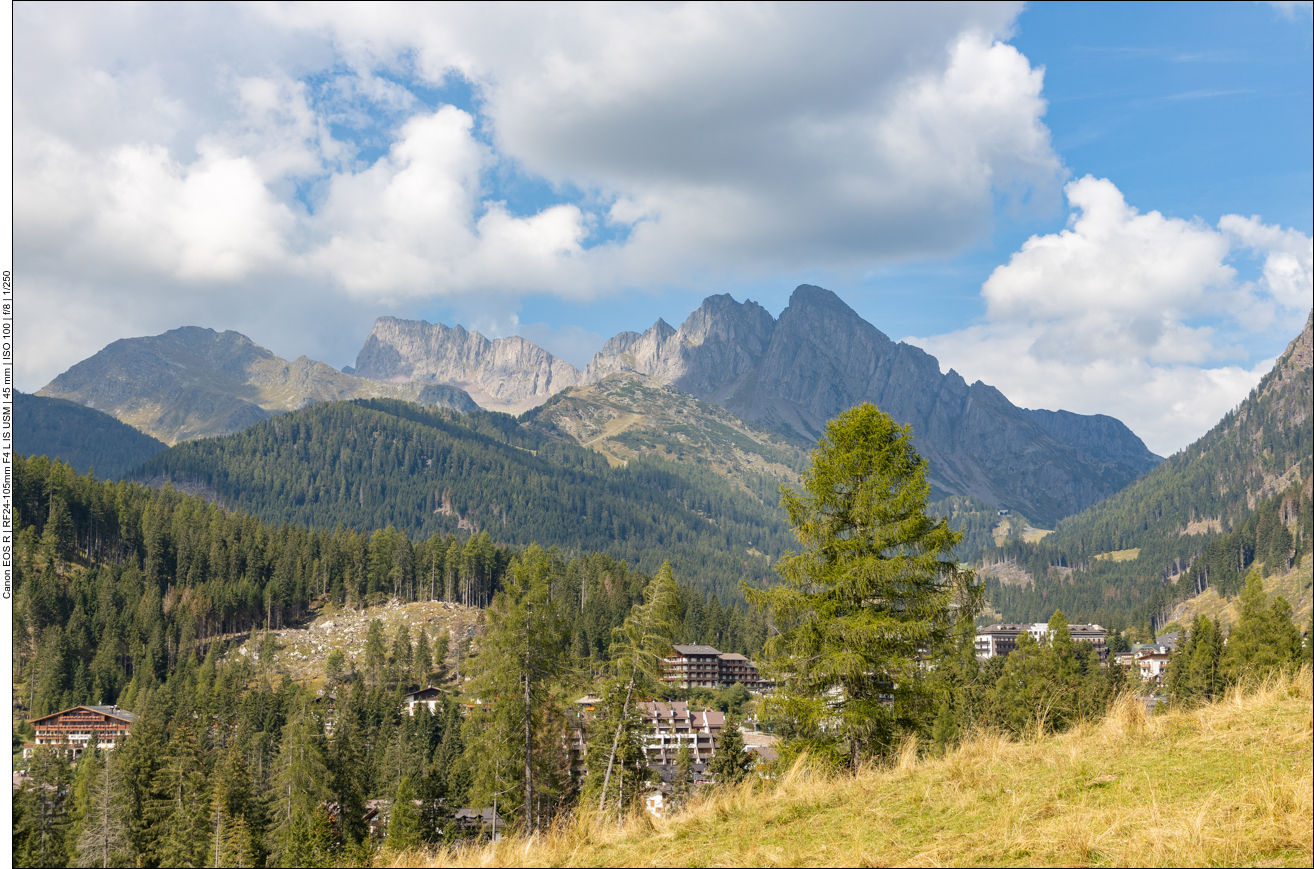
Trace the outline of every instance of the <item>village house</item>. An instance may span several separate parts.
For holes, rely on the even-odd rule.
[[[676,763],[682,745],[689,745],[694,763],[708,762],[714,754],[716,739],[724,728],[725,713],[706,709],[701,712],[690,710],[687,702],[678,701],[672,702],[651,701],[638,704],[646,729],[644,743],[649,765],[664,765]]]
[[[1162,685],[1171,655],[1170,649],[1166,645],[1154,644],[1139,644],[1133,648],[1134,664],[1134,669],[1138,671],[1143,681]]]
[[[454,820],[460,829],[474,833],[491,833],[492,840],[497,842],[501,839],[505,821],[493,807],[462,808],[455,811]]]
[[[709,645],[680,644],[673,647],[673,652],[662,661],[662,682],[685,689],[697,688],[720,689],[729,687],[737,682],[745,685],[751,691],[763,691],[771,684],[761,677],[757,667],[743,655],[735,653],[723,653]]]
[[[992,625],[978,630],[975,636],[975,654],[980,661],[999,656],[1006,656],[1016,649],[1019,635],[1028,634],[1038,643],[1048,643],[1050,638],[1048,623],[1010,623]],[[1068,624],[1069,633],[1074,641],[1088,643],[1094,647],[1102,663],[1106,662],[1108,654],[1106,629],[1096,624]]]
[[[24,745],[23,756],[29,758],[37,747],[49,746],[68,751],[76,759],[90,744],[102,750],[113,750],[130,731],[138,716],[116,706],[82,705],[63,710],[31,721],[36,733],[34,742]]]
[[[415,716],[417,709],[426,708],[431,715],[436,714],[442,704],[443,690],[429,686],[419,690],[410,692],[403,696],[403,711],[411,717]]]

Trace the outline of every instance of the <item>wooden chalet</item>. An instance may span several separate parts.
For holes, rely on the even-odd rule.
[[[36,732],[35,741],[24,746],[23,755],[29,758],[37,747],[48,746],[69,751],[76,759],[90,743],[103,750],[113,750],[130,731],[138,716],[116,706],[92,705],[80,705],[30,721]]]

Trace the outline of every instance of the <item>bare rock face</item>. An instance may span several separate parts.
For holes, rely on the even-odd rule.
[[[1048,523],[1075,512],[1117,491],[1159,461],[1127,427],[1111,417],[1018,409],[997,390],[981,382],[969,385],[954,370],[942,375],[936,359],[915,346],[893,342],[826,289],[805,285],[798,287],[778,320],[752,301],[739,304],[728,296],[711,296],[675,331],[661,320],[645,333],[622,333],[609,341],[585,370],[583,382],[595,382],[616,370],[633,370],[720,405],[747,422],[804,442],[815,442],[829,419],[863,401],[872,402],[897,420],[912,425],[918,450],[931,462],[931,484],[942,494],[975,495],[990,503],[1020,511],[1036,522]]]
[[[119,340],[69,369],[39,391],[39,395],[65,399],[105,412],[168,444],[199,437],[232,433],[271,416],[323,401],[386,397],[468,412],[478,407],[458,389],[420,384],[386,384],[350,375],[303,356],[289,363],[237,332],[185,327],[154,336]]]
[[[676,331],[660,319],[644,333],[623,332],[609,340],[586,368],[581,383],[598,383],[609,374],[619,371],[634,371],[701,397],[712,393],[725,384],[751,374],[756,368],[771,339],[776,322],[765,309],[750,300],[740,304],[727,294],[708,297]]]
[[[445,384],[465,390],[481,408],[516,413],[538,406],[558,392],[579,382],[580,371],[523,338],[513,337],[490,340],[459,325],[455,327],[382,316],[375,323],[357,358],[356,375],[382,381]]]

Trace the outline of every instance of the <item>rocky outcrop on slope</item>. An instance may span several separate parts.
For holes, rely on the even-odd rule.
[[[106,413],[166,443],[235,432],[278,413],[291,411],[317,402],[377,397],[395,398],[467,412],[478,408],[466,394],[452,387],[420,383],[390,384],[353,376],[303,356],[289,363],[237,332],[185,327],[154,336],[119,340],[69,369],[39,391],[38,395],[65,399]]]
[[[513,337],[490,340],[459,325],[455,327],[382,316],[375,323],[357,358],[355,373],[359,376],[383,381],[446,384],[465,390],[478,405],[486,409],[517,413],[536,406],[579,380],[579,370],[523,338]]]
[[[583,382],[592,382],[613,370],[631,369],[721,405],[745,421],[808,443],[816,440],[828,419],[865,400],[913,427],[919,449],[931,462],[931,481],[939,493],[969,495],[1019,511],[1038,522],[1051,523],[1116,492],[1159,461],[1129,429],[1111,417],[1089,417],[1063,412],[1028,412],[1014,406],[996,389],[980,382],[969,385],[954,370],[943,375],[935,358],[911,345],[893,342],[826,289],[805,285],[797,288],[784,312],[775,320],[755,302],[737,303],[728,296],[712,296],[675,331],[661,320],[645,333],[623,333],[610,341],[584,371]]]

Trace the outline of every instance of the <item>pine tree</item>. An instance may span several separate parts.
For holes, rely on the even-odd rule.
[[[677,756],[672,784],[672,801],[677,808],[683,805],[687,799],[693,785],[693,753],[689,742],[682,740]]]
[[[1212,700],[1221,694],[1223,684],[1220,663],[1223,648],[1222,637],[1216,626],[1207,616],[1197,615],[1193,622],[1185,645],[1170,661],[1165,680],[1165,684],[1174,702],[1188,706]]]
[[[226,858],[224,851],[232,825],[239,819],[245,820],[251,809],[252,799],[249,770],[237,740],[232,740],[211,777],[210,818],[209,831],[211,835],[212,846],[207,856],[214,861],[211,865],[220,866],[232,865],[232,859]]]
[[[151,824],[157,836],[154,849],[155,857],[161,865],[184,867],[202,865],[205,858],[207,808],[204,761],[197,730],[189,709],[181,708],[174,722],[174,731],[153,781],[154,798],[151,814]]]
[[[334,729],[329,763],[331,774],[330,787],[339,807],[339,834],[342,846],[351,846],[361,842],[368,832],[363,819],[364,811],[363,782],[364,770],[358,746],[361,741],[361,736],[354,716],[341,715]]]
[[[64,497],[54,496],[50,500],[50,509],[43,533],[41,543],[42,548],[49,558],[57,563],[66,562],[72,557],[74,545],[75,526]]]
[[[67,860],[65,841],[68,826],[65,808],[65,800],[68,784],[68,765],[60,751],[39,746],[33,754],[28,770],[30,780],[15,794],[15,842],[22,842],[22,849],[15,848],[15,862],[20,866],[37,867],[65,865]]]
[[[428,684],[429,675],[433,668],[433,662],[428,637],[424,627],[420,626],[416,646],[413,680],[421,689]]]
[[[336,648],[331,650],[325,661],[325,676],[327,684],[331,687],[339,683],[342,679],[345,662],[345,653],[340,649]]]
[[[942,700],[932,730],[932,739],[937,753],[942,754],[953,746],[957,739],[957,724],[952,707],[948,699]]]
[[[637,704],[626,700],[630,693],[626,680],[609,679],[602,691],[597,717],[590,725],[590,733],[610,737],[613,748],[611,752],[589,751],[586,755],[587,774],[584,779],[581,801],[589,806],[597,799],[601,812],[613,809],[619,821],[627,808],[633,806],[637,800],[647,760],[644,742],[645,728],[643,718]]]
[[[165,752],[161,721],[154,708],[148,704],[128,735],[115,750],[116,760],[119,764],[128,807],[129,827],[132,850],[139,855],[152,853],[155,848],[155,841],[160,831],[152,826],[154,793],[153,784]]]
[[[956,620],[973,618],[981,595],[970,572],[959,570],[951,555],[962,536],[927,515],[927,464],[912,447],[912,432],[873,406],[863,403],[829,422],[802,480],[802,494],[782,486],[782,501],[804,551],[782,558],[776,569],[785,583],[770,589],[743,588],[750,601],[771,611],[780,633],[768,641],[768,669],[779,685],[773,703],[791,741],[809,744],[817,755],[856,766],[861,759],[889,751],[900,729],[915,729],[934,714],[933,697],[919,661],[924,653],[940,654]]]
[[[440,684],[446,682],[448,677],[446,661],[449,652],[450,640],[450,631],[444,630],[435,638],[433,653],[433,670],[437,675],[437,680]]]
[[[407,625],[403,623],[398,626],[390,659],[393,671],[395,675],[391,681],[401,684],[409,680],[414,662],[414,654]]]
[[[1220,669],[1228,683],[1235,684],[1248,674],[1262,674],[1272,669],[1293,663],[1300,653],[1300,638],[1291,616],[1291,607],[1282,597],[1277,598],[1268,606],[1259,571],[1252,570],[1247,577],[1241,596],[1240,619],[1230,635],[1220,661]]]
[[[255,842],[250,825],[244,815],[237,815],[225,828],[221,845],[221,867],[254,867],[256,858]]]
[[[371,680],[369,684],[376,685],[380,683],[387,660],[386,642],[382,621],[375,619],[370,622],[367,632],[364,658],[366,672]]]

